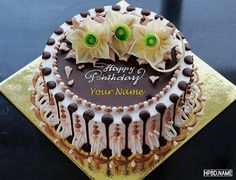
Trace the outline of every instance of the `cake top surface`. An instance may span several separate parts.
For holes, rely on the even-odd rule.
[[[170,95],[179,96],[190,79],[192,68],[192,58],[191,49],[182,33],[171,23],[160,15],[150,11],[134,7],[127,4],[119,5],[100,7],[79,14],[68,20],[56,30],[48,41],[42,56],[42,73],[49,89],[52,93],[58,97],[63,96],[68,105],[72,103],[83,106],[85,108],[117,113],[121,113],[127,111],[134,111],[145,107],[154,108],[157,102],[167,104],[171,102]]]

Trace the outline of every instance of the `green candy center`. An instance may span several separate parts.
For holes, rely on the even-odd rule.
[[[84,43],[89,47],[93,47],[97,45],[99,40],[96,35],[92,34],[93,33],[89,33],[85,35],[84,38]]]
[[[153,48],[157,47],[160,43],[160,39],[159,39],[158,35],[154,34],[147,34],[145,38],[145,43],[146,47]]]
[[[122,25],[118,25],[115,29],[115,36],[118,40],[123,41],[127,41],[131,35],[131,31],[129,27],[125,24],[120,24]]]

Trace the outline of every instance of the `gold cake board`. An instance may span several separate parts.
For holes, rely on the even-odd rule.
[[[195,67],[198,67],[198,71],[200,78],[200,80],[204,82],[202,86],[204,90],[204,94],[206,98],[206,101],[204,105],[202,115],[198,117],[198,121],[194,128],[188,135],[185,140],[182,141],[157,162],[152,168],[146,168],[146,170],[142,172],[135,173],[128,177],[131,180],[142,179],[150,173],[170,156],[198,132],[210,122],[221,112],[228,106],[235,101],[236,97],[236,86],[230,82],[208,65],[195,55],[194,56],[194,60]],[[2,82],[0,84],[0,92],[12,103],[46,136],[69,158],[87,175],[92,179],[101,180],[112,179],[109,177],[107,177],[105,172],[98,171],[98,172],[90,170],[86,165],[81,166],[77,160],[70,154],[66,151],[59,147],[59,146],[44,130],[40,125],[40,121],[37,120],[34,114],[31,110],[32,105],[30,101],[28,89],[30,87],[32,87],[32,79],[35,74],[38,70],[38,66],[41,60],[41,57],[39,57],[33,61],[17,72]],[[111,178],[117,180],[127,179],[127,176],[121,175],[115,175]]]

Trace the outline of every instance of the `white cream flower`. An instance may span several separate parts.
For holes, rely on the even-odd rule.
[[[134,25],[133,32],[135,41],[134,42],[129,53],[139,58],[140,59],[144,59],[148,61],[151,66],[155,69],[157,64],[163,60],[165,53],[170,51],[172,48],[176,46],[176,44],[172,35],[173,31],[168,27],[159,19],[158,19],[148,23],[146,26],[142,25]]]
[[[128,14],[122,14],[118,12],[110,10],[108,10],[105,19],[105,25],[106,23],[109,27],[111,32],[112,32],[110,41],[110,45],[111,47],[119,57],[123,57],[130,49],[131,45],[133,41],[133,25],[139,23],[138,17],[134,16],[136,15]]]
[[[75,50],[76,54],[76,61],[77,65],[79,63],[96,62],[96,59],[99,58],[109,59],[109,47],[108,43],[109,37],[109,28],[105,25],[92,20],[89,16],[82,22],[81,22],[80,26],[73,31],[67,38],[72,44],[72,48]]]

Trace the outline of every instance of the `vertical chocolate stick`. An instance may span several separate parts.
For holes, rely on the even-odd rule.
[[[57,105],[58,117],[60,120],[60,111],[59,102],[63,101],[65,97],[63,93],[58,92],[58,93],[55,94],[56,104]]]
[[[89,121],[93,119],[94,117],[94,112],[90,110],[88,110],[83,113],[83,117],[85,121],[86,127],[86,131],[87,143],[85,143],[82,147],[83,150],[89,154],[91,150],[90,140],[89,135],[89,129],[88,124],[89,126]]]
[[[113,116],[109,114],[106,114],[102,116],[102,121],[104,124],[106,128],[106,138],[107,146],[102,152],[102,153],[108,160],[110,156],[111,158],[112,154],[111,149],[109,147],[109,128],[113,121]],[[111,173],[109,165],[109,160],[107,163],[107,171],[106,173],[108,177],[109,175],[110,177]]]
[[[175,120],[175,116],[176,110],[177,101],[179,100],[179,96],[176,94],[171,94],[169,98],[171,102],[175,103],[174,104],[173,117],[173,122],[176,122],[174,120]],[[174,129],[178,132],[176,133],[179,134],[179,129],[176,125],[175,127],[175,123],[173,125]]]
[[[140,118],[143,122],[143,143],[142,147],[143,151],[142,156],[143,158],[143,155],[148,154],[150,151],[150,149],[148,145],[146,144],[145,139],[146,135],[145,137],[146,131],[146,124],[149,118],[150,118],[150,113],[146,110],[144,110],[140,112],[139,116]],[[142,163],[141,169],[143,172],[144,168],[144,163]]]
[[[161,103],[160,103],[156,105],[156,109],[158,113],[159,112],[161,116],[160,119],[160,125],[159,129],[160,133],[159,139],[160,145],[165,145],[166,144],[166,140],[162,137],[162,130],[163,122],[162,124],[163,119],[163,115],[166,109],[166,108],[165,104]]]
[[[123,152],[121,154],[126,158],[125,169],[125,174],[128,175],[127,159],[130,155],[131,157],[132,152],[131,151],[128,147],[128,130],[129,126],[132,121],[132,119],[130,115],[125,115],[122,117],[122,121],[125,125],[125,149],[121,151]]]
[[[72,114],[76,111],[77,111],[78,107],[77,104],[73,103],[68,105],[68,109],[70,116],[70,120],[72,132],[71,139],[70,137],[71,141],[70,139],[71,143],[74,136],[74,127],[73,118]]]

